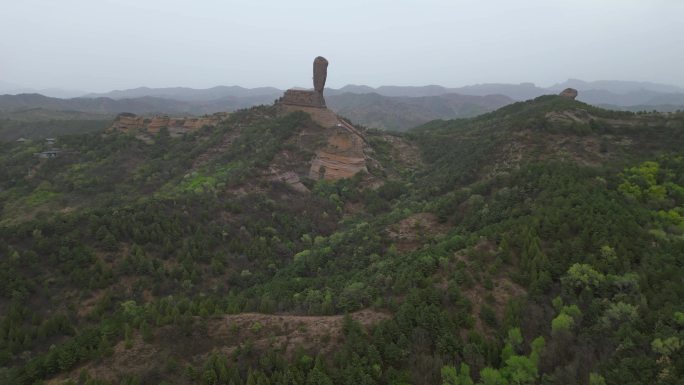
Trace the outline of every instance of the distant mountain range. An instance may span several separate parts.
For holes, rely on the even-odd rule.
[[[264,98],[275,99],[281,95],[284,91],[271,87],[262,87],[250,89],[237,86],[219,86],[207,89],[196,89],[184,87],[158,88],[153,88],[143,87],[125,90],[115,90],[110,92],[98,94],[93,93],[82,96],[85,98],[95,98],[128,99],[146,97],[153,97],[193,102],[216,100],[227,98]]]
[[[617,94],[621,94],[644,90],[662,93],[684,93],[684,88],[677,86],[651,82],[619,81],[603,80],[588,82],[577,79],[568,79],[567,81],[548,87],[552,90],[560,91],[566,88],[574,88],[580,91],[597,90],[603,90]]]
[[[129,112],[137,114],[200,115],[223,111],[230,111],[255,105],[272,103],[280,94],[267,94],[261,95],[245,92],[243,96],[223,96],[219,99],[190,101],[147,96],[133,98],[117,99],[106,97],[61,99],[35,94],[5,95],[0,96],[0,117],[13,119],[30,120],[31,116],[38,120],[62,120],[65,112],[77,112],[90,115],[97,114],[108,118],[122,112]],[[412,97],[400,96],[384,96],[376,93],[358,94],[333,92],[326,97],[328,105],[332,110],[358,123],[371,127],[386,129],[403,130],[437,119],[447,119],[473,116],[496,109],[513,102],[511,98],[501,95],[478,96],[451,94]],[[195,92],[192,97],[201,97],[202,92]],[[65,114],[70,117],[74,114]]]
[[[364,85],[347,85],[338,89],[327,87],[325,91],[326,97],[344,94],[374,94],[391,97],[424,97],[439,96],[447,94],[460,94],[474,96],[503,95],[515,100],[525,100],[549,93],[548,89],[537,87],[531,83],[523,83],[518,85],[506,84],[489,84],[475,85],[457,88],[449,88],[437,85],[415,86],[382,86],[375,88]],[[115,99],[123,99],[138,98],[147,96],[187,101],[203,101],[214,100],[226,97],[279,97],[285,90],[269,87],[263,87],[251,89],[235,86],[218,86],[207,89],[195,89],[182,87],[166,88],[148,88],[144,87],[126,90],[117,90],[105,93],[84,95],[83,98],[96,98],[103,97]]]
[[[228,96],[218,99],[203,101],[187,101],[172,99],[147,96],[134,98],[116,99],[107,97],[87,98],[83,97],[79,98],[65,99],[47,97],[39,94],[21,94],[17,95],[0,95],[0,111],[39,108],[57,111],[74,111],[105,114],[116,114],[124,112],[139,114],[202,115],[222,111],[231,111],[260,104],[272,103],[276,97],[270,96],[256,96],[234,97]]]
[[[436,119],[448,119],[470,117],[494,110],[515,101],[507,96],[499,95],[478,96],[455,94],[445,94],[430,96],[409,97],[405,96],[384,96],[377,93],[359,94],[344,93],[326,97],[328,107],[340,115],[348,118],[355,123],[360,123],[369,127],[398,130],[402,131]]]
[[[364,85],[347,85],[339,89],[326,88],[326,94],[331,95],[346,93],[363,94],[375,93],[385,96],[403,96],[416,97],[435,96],[452,93],[482,96],[496,94],[504,95],[516,100],[525,100],[549,93],[556,93],[566,88],[574,88],[581,92],[594,91],[603,91],[605,95],[622,95],[643,92],[649,95],[666,94],[684,94],[684,88],[673,85],[649,82],[602,80],[589,82],[577,79],[569,79],[564,82],[555,84],[549,87],[539,87],[532,83],[509,84],[501,83],[488,83],[449,88],[437,85],[415,86],[381,86],[376,88]],[[218,86],[206,89],[197,89],[185,87],[152,88],[144,87],[122,90],[116,90],[104,93],[88,93],[81,91],[56,88],[34,89],[8,82],[0,81],[0,94],[38,93],[46,96],[62,98],[95,98],[128,99],[148,96],[169,99],[188,101],[202,101],[220,99],[226,97],[259,97],[280,95],[284,90],[272,87],[245,88],[238,86]]]
[[[496,109],[516,101],[527,100],[545,94],[555,94],[568,87],[579,90],[578,100],[591,104],[608,108],[634,111],[641,110],[673,111],[684,108],[684,88],[671,85],[646,82],[618,81],[599,81],[589,82],[573,79],[546,88],[538,87],[532,83],[510,84],[480,84],[454,88],[449,88],[437,85],[417,86],[382,86],[376,88],[364,85],[348,85],[338,89],[326,88],[325,94],[329,107],[337,113],[365,126],[388,129],[403,130],[436,119],[447,119],[469,117]],[[223,111],[229,111],[261,104],[269,104],[282,95],[283,90],[271,87],[247,88],[236,86],[219,86],[206,89],[196,89],[184,87],[158,88],[143,87],[97,94],[93,93],[70,99],[50,97],[36,93],[0,96],[0,110],[3,116],[36,116],[43,120],[50,116],[50,111],[61,112],[67,111],[110,116],[123,112],[139,114],[200,115]],[[0,91],[19,86],[0,82]],[[27,113],[21,111],[40,109],[40,114],[34,111]],[[55,113],[54,119],[60,119],[62,115]]]
[[[70,90],[58,88],[49,88],[37,89],[26,87],[13,83],[0,81],[0,95],[7,94],[13,95],[27,93],[38,93],[49,97],[66,98],[72,98],[81,96],[85,94],[85,91],[75,90]]]
[[[508,84],[496,83],[471,85],[462,87],[450,88],[437,85],[417,86],[383,86],[375,88],[364,85],[348,85],[338,89],[326,88],[326,96],[333,96],[347,93],[356,94],[374,94],[390,97],[429,97],[453,94],[476,96],[502,95],[516,101],[527,100],[541,95],[557,93],[566,88],[576,88],[579,92],[578,100],[597,105],[626,107],[637,106],[673,106],[684,105],[684,88],[672,85],[648,82],[618,81],[598,81],[588,82],[576,79],[570,79],[562,83],[559,83],[547,88],[538,87],[532,83]],[[125,99],[145,97],[154,97],[193,102],[201,102],[212,101],[223,98],[254,98],[260,100],[276,99],[284,91],[270,86],[251,89],[235,86],[220,86],[207,89],[196,89],[180,87],[170,88],[139,88],[127,90],[118,90],[100,94],[88,94],[83,97],[90,98],[105,97],[115,99]]]

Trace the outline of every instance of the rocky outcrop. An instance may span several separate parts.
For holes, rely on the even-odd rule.
[[[276,102],[278,103],[288,105],[323,108],[325,107],[325,101],[323,98],[322,94],[315,91],[305,90],[297,90],[291,89],[285,91],[284,95]]]
[[[128,113],[122,113],[116,117],[114,121],[108,130],[110,132],[137,133],[145,133],[154,134],[158,133],[163,129],[167,129],[171,135],[176,136],[195,131],[205,126],[214,127],[229,117],[229,113],[217,113],[209,116],[199,117],[194,117],[172,118],[166,115],[147,118]]]
[[[186,118],[183,123],[182,127],[190,131],[194,131],[199,129],[205,126],[214,127],[224,120],[226,120],[229,115],[228,113],[217,113],[207,117],[191,118]]]
[[[562,91],[559,95],[559,96],[567,98],[572,99],[574,100],[577,96],[578,95],[578,91],[576,89],[570,88],[566,88],[566,89]]]
[[[145,127],[145,123],[144,118],[136,116],[135,114],[129,113],[122,113],[117,116],[109,130],[115,132],[125,132],[123,133],[134,132],[142,129]]]
[[[310,174],[310,178],[317,180],[323,179],[328,180],[337,180],[345,178],[349,178],[361,171],[367,171],[364,157],[351,157],[333,154],[326,151],[320,151],[312,163]]]
[[[365,140],[354,128],[349,126],[346,122],[341,121],[337,125],[331,128],[326,145],[317,151],[310,168],[309,177],[317,180],[321,179],[334,180],[351,177],[361,171],[367,171],[366,162],[364,151]]]
[[[169,126],[170,120],[168,116],[155,116],[146,127],[148,132],[151,133],[157,133],[163,128],[168,128]]]

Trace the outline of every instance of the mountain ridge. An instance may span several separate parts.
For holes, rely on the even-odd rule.
[[[447,87],[439,85],[409,86],[401,86],[385,85],[377,87],[362,85],[349,84],[337,89],[327,87],[326,92],[330,95],[342,93],[354,93],[358,94],[375,93],[386,96],[435,96],[448,93],[457,93],[482,96],[490,94],[502,94],[517,100],[526,100],[549,93],[557,93],[566,88],[574,88],[582,92],[598,90],[620,95],[632,92],[647,91],[662,94],[677,94],[684,93],[684,87],[661,83],[641,81],[607,80],[587,81],[570,78],[565,81],[546,87],[541,87],[529,82],[516,84],[508,83],[489,83],[475,84],[456,87]],[[114,99],[134,98],[144,96],[154,96],[178,100],[191,101],[212,100],[227,96],[243,97],[248,96],[260,96],[281,94],[283,90],[273,87],[264,87],[248,88],[235,85],[230,86],[221,85],[208,88],[170,87],[155,88],[151,87],[141,87],[97,93],[84,93],[77,96],[86,98],[107,97]],[[8,88],[19,87],[10,83],[0,83],[0,93]]]
[[[684,105],[684,88],[674,85],[641,81],[625,81],[609,80],[587,81],[576,79],[569,79],[564,82],[547,87],[540,87],[532,83],[509,84],[505,83],[488,83],[469,85],[458,87],[446,87],[439,85],[411,86],[386,86],[372,87],[365,85],[346,85],[338,89],[330,88],[326,89],[326,93],[331,96],[345,93],[364,94],[372,93],[392,97],[421,97],[438,96],[451,93],[476,96],[503,95],[517,101],[528,100],[542,95],[559,92],[566,88],[573,88],[580,91],[579,99],[594,105],[614,105],[628,108],[639,105],[652,106],[658,110],[659,106]],[[234,86],[221,86],[203,90],[197,90],[186,88],[148,89],[147,93],[151,94],[167,92],[167,97],[191,100],[209,100],[207,95],[222,95],[239,97],[247,94],[275,96],[282,92],[276,88],[264,87],[250,89]],[[142,96],[141,89],[117,91],[96,95],[117,97],[130,96]],[[187,94],[182,96],[170,94],[166,90],[175,90]],[[198,96],[194,98],[188,95],[205,95],[204,97]]]
[[[269,104],[280,96],[279,90],[270,86],[251,89],[235,86],[219,86],[207,89],[193,89],[185,87],[176,87],[157,89],[142,87],[136,89],[115,91],[107,94],[114,97],[84,97],[68,99],[51,98],[36,94],[0,95],[0,111],[8,120],[0,124],[0,137],[6,140],[17,140],[21,127],[28,128],[32,136],[42,131],[56,132],[48,127],[49,111],[55,111],[54,118],[59,119],[69,111],[90,114],[102,114],[102,119],[111,119],[111,115],[127,112],[142,115],[200,116],[220,112],[227,112],[262,104]],[[376,88],[360,85],[348,85],[338,89],[325,89],[330,106],[337,112],[364,126],[401,131],[437,119],[465,118],[489,111],[515,101],[531,99],[552,92],[529,83],[514,84],[482,84],[456,88],[448,88],[437,85],[409,87],[397,86],[383,86]],[[573,85],[580,89],[578,100],[595,105],[630,111],[653,111],[672,112],[684,109],[684,93],[666,93],[661,91],[678,91],[678,87],[654,83],[614,81],[586,82],[570,78],[566,83],[555,84],[553,94],[561,87]],[[43,109],[33,115],[36,124],[15,123],[14,117],[26,122],[33,114],[20,110]],[[596,89],[600,86],[611,90]],[[89,124],[84,127],[99,127]]]

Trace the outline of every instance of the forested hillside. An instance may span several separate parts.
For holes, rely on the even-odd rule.
[[[304,112],[281,115],[271,106],[237,111],[220,127],[173,138],[162,131],[150,145],[126,134],[82,134],[57,138],[64,152],[53,159],[37,158],[44,146],[38,142],[0,144],[0,384],[250,384],[682,384],[684,366],[684,114],[641,114],[604,110],[561,97],[543,96],[470,119],[434,121],[401,134],[362,131],[373,157],[367,172],[337,181],[303,179],[304,192],[272,177],[276,169],[301,174],[324,139],[317,124]]]

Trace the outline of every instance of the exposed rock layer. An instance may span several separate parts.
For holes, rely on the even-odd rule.
[[[181,135],[184,133],[195,131],[205,126],[214,127],[224,120],[228,117],[228,113],[217,113],[209,116],[199,117],[171,118],[168,116],[157,116],[150,118],[143,117],[128,113],[122,113],[116,117],[112,125],[108,130],[110,132],[120,132],[131,133],[145,132],[153,134],[157,133],[162,129],[168,129],[170,134],[175,135]]]
[[[110,131],[129,132],[140,130],[145,128],[145,119],[134,114],[126,113],[122,113],[116,117],[112,125],[109,129]]]

